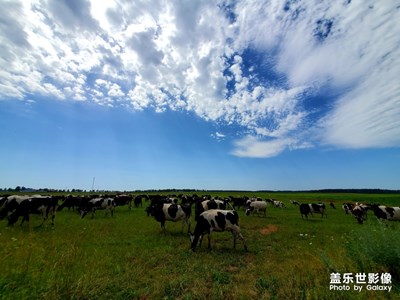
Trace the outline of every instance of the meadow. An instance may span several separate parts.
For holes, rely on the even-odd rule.
[[[207,238],[201,247],[192,253],[187,232],[181,233],[181,223],[166,222],[166,235],[161,231],[159,223],[145,213],[146,201],[142,208],[117,207],[114,217],[104,215],[104,211],[98,211],[92,220],[89,215],[83,219],[74,211],[66,209],[57,213],[54,228],[49,223],[39,228],[40,220],[38,216],[32,217],[30,224],[7,226],[6,220],[0,221],[0,299],[400,299],[400,222],[380,223],[370,211],[367,221],[360,226],[353,217],[345,214],[340,205],[344,202],[378,203],[400,207],[400,194],[349,194],[295,193],[249,193],[245,195],[282,200],[288,208],[267,207],[267,217],[246,216],[242,209],[238,210],[242,232],[250,251],[245,252],[241,243],[234,250],[231,233],[212,233],[212,250],[207,249]],[[354,291],[352,283],[350,291],[330,291],[331,273],[363,273],[390,273],[392,277],[391,291],[368,291],[365,284],[360,292]],[[306,203],[323,201],[327,206],[327,218],[315,215],[308,220],[301,219],[298,206],[290,204],[291,199]],[[241,194],[220,192],[211,194],[223,196]],[[330,201],[336,204],[336,210],[329,207]],[[192,216],[192,231],[196,224]]]

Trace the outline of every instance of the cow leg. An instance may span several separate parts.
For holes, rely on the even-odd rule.
[[[161,221],[160,224],[161,224],[161,228],[164,234],[166,234],[165,221]]]
[[[242,242],[244,246],[244,250],[247,251],[248,251],[247,246],[245,240],[243,236],[240,232],[241,231],[237,231],[236,233],[235,231],[235,236],[239,238]],[[236,242],[236,237],[235,239],[235,244]]]
[[[55,210],[53,210],[51,218],[51,225],[54,226],[55,214]]]
[[[204,235],[204,233],[200,235],[199,242],[199,247],[201,247],[202,242]]]
[[[236,249],[236,240],[237,236],[235,235],[237,235],[235,231],[230,232],[232,233],[233,241],[233,248]]]
[[[183,218],[181,232],[183,232],[184,227],[185,223],[188,229],[187,233],[188,232],[189,234],[190,230],[190,225],[191,227],[190,219],[186,218],[184,220]]]
[[[21,227],[25,221],[29,222],[29,214],[25,214],[27,215],[24,215],[20,224]]]
[[[188,232],[190,232],[191,222],[192,221],[188,218],[187,220]]]
[[[208,249],[211,249],[211,233],[208,233]]]

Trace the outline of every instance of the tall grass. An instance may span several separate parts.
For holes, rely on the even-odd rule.
[[[394,224],[384,222],[374,224],[371,226],[366,226],[355,229],[349,234],[349,242],[346,248],[348,254],[361,272],[368,272],[368,270],[378,269],[382,272],[389,272],[395,281],[400,282],[400,235],[398,226],[391,226],[396,224]]]

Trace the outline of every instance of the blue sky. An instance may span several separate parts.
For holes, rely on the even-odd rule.
[[[101,4],[97,1],[60,1],[5,1],[0,16],[0,135],[3,143],[0,149],[0,188],[17,186],[91,189],[94,176],[96,189],[125,190],[177,188],[254,190],[291,190],[337,188],[369,188],[400,189],[400,30],[397,25],[400,9],[394,0],[377,4],[372,1],[338,1],[334,4],[315,1],[156,1],[111,1]]]

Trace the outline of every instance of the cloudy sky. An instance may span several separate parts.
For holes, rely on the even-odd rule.
[[[222,1],[156,1],[34,0],[14,1],[0,0],[0,157],[0,188],[17,186],[91,189],[95,177],[95,188],[123,190],[161,188],[236,189],[256,190],[265,189],[375,188],[400,189],[400,3],[394,0],[370,1],[341,0],[337,1],[302,0]]]

